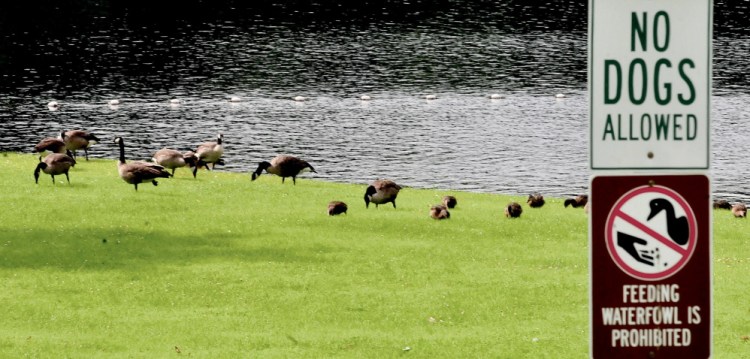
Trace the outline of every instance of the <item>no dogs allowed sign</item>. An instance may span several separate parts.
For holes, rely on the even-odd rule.
[[[590,221],[592,354],[592,358],[709,358],[711,350],[711,289],[710,184],[706,175],[656,175],[652,176],[596,176],[591,183],[591,216]]]

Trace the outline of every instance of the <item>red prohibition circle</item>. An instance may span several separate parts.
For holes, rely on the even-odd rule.
[[[660,186],[643,186],[634,189],[626,193],[616,201],[608,216],[605,229],[605,237],[608,251],[615,264],[624,272],[632,277],[643,280],[652,281],[664,279],[673,275],[683,268],[692,256],[696,247],[697,239],[697,222],[692,209],[684,198],[678,193],[666,187]],[[615,240],[612,232],[615,220],[620,212],[621,209],[628,201],[637,196],[648,192],[661,194],[675,201],[684,211],[687,218],[690,233],[686,252],[676,264],[664,271],[653,273],[649,273],[638,270],[629,265],[619,256],[615,247]]]

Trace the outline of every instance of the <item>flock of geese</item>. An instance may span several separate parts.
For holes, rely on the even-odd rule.
[[[217,164],[224,165],[222,157],[224,153],[223,135],[219,133],[215,141],[206,142],[197,146],[195,151],[181,152],[167,147],[153,153],[152,162],[136,161],[127,162],[125,154],[125,140],[121,137],[115,137],[114,142],[119,148],[119,157],[117,165],[119,175],[123,181],[134,186],[136,192],[140,183],[151,183],[157,187],[159,178],[168,178],[173,176],[177,168],[187,167],[192,168],[193,178],[197,177],[197,170],[202,167],[212,171]],[[83,150],[88,161],[88,149],[100,139],[90,132],[81,130],[61,131],[58,137],[43,138],[34,148],[34,152],[40,153],[39,162],[33,173],[37,184],[41,172],[50,175],[54,185],[56,176],[64,174],[69,183],[69,170],[76,165],[77,152]],[[290,176],[296,186],[296,177],[304,171],[316,172],[313,166],[306,161],[296,157],[287,155],[279,155],[269,161],[260,162],[250,178],[254,181],[264,172],[282,177],[282,183]],[[402,187],[393,181],[386,179],[376,179],[366,189],[363,198],[367,209],[371,203],[377,206],[389,203],[396,209],[396,200]],[[450,210],[457,206],[456,196],[445,196],[440,204],[433,205],[430,209],[430,217],[440,220],[450,218]],[[328,215],[346,214],[349,206],[341,201],[331,201],[328,205]],[[504,209],[505,215],[510,218],[520,217],[523,209],[519,203],[511,202]],[[588,199],[585,194],[565,200],[565,207],[585,207]],[[544,197],[537,193],[529,196],[527,202],[530,207],[537,208],[545,205]],[[42,158],[45,151],[50,153]]]
[[[127,161],[125,155],[125,144],[122,137],[115,137],[114,142],[119,148],[118,172],[123,181],[134,186],[138,191],[138,184],[150,182],[155,186],[159,185],[156,179],[172,177],[177,168],[187,167],[192,168],[193,178],[197,177],[197,170],[202,167],[213,170],[216,164],[224,165],[222,157],[224,153],[223,134],[218,134],[216,140],[199,144],[194,151],[181,152],[170,148],[164,148],[155,152],[151,162],[137,161]],[[88,149],[99,140],[94,134],[80,129],[70,131],[61,131],[57,138],[50,137],[42,139],[34,148],[34,152],[40,153],[39,162],[34,171],[34,177],[37,184],[41,172],[50,175],[54,184],[56,175],[65,175],[69,183],[69,170],[76,165],[77,152],[82,149],[88,162]],[[305,171],[316,172],[313,166],[299,158],[287,155],[278,155],[270,161],[261,161],[250,178],[254,181],[264,172],[282,177],[282,183],[290,176],[296,186],[296,176]],[[389,203],[396,209],[396,199],[402,187],[389,179],[376,179],[365,189],[364,200],[367,209],[372,202],[376,206]],[[430,217],[439,220],[450,218],[450,209],[456,208],[457,200],[454,196],[445,196],[440,204],[433,205],[430,209]],[[716,200],[713,207],[717,209],[729,209],[735,217],[745,218],[747,210],[743,203],[730,204],[727,200]],[[584,194],[565,199],[563,207],[584,208],[587,213],[589,208],[588,196]],[[341,201],[331,201],[328,205],[328,215],[347,214],[348,205]],[[524,208],[517,202],[510,202],[504,209],[505,216],[509,218],[519,218]],[[543,195],[535,193],[529,196],[526,202],[530,208],[541,208],[545,203]],[[45,158],[40,155],[46,152],[50,152]]]

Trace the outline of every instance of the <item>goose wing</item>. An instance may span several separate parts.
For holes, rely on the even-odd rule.
[[[143,179],[151,179],[161,177],[171,177],[170,173],[165,170],[165,167],[156,164],[143,162],[137,161],[139,162],[132,162],[128,163],[123,166],[123,171],[130,173],[134,176]]]
[[[391,192],[395,191],[396,192],[403,188],[394,182],[390,180],[377,180],[372,184],[378,192],[385,191]]]
[[[40,152],[48,150],[55,152],[60,152],[66,147],[63,141],[57,138],[43,138],[35,147],[35,152]]]
[[[271,165],[278,168],[281,176],[285,177],[290,176],[295,176],[301,171],[306,168],[310,168],[312,171],[312,166],[307,162],[299,158],[293,156],[285,155],[279,155],[271,160]]]

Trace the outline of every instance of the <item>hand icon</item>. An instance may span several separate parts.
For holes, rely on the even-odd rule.
[[[628,253],[635,259],[640,262],[648,265],[653,266],[654,264],[654,257],[648,253],[652,252],[648,250],[637,250],[635,246],[636,244],[645,246],[649,243],[645,240],[622,232],[617,232],[617,245],[624,249]]]

